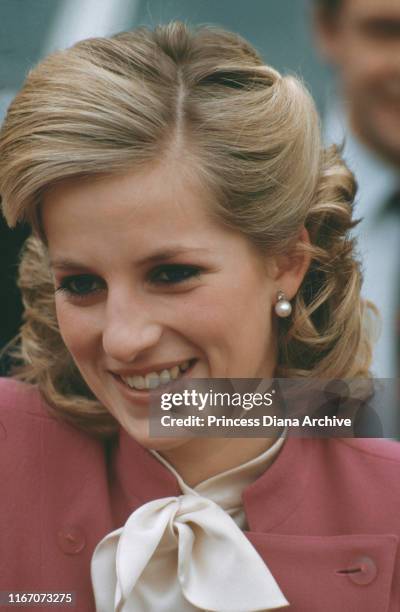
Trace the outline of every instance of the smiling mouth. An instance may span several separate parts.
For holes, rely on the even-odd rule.
[[[190,359],[192,360],[187,360],[172,368],[164,369],[161,371],[154,371],[149,373],[144,376],[128,376],[114,375],[120,382],[130,389],[137,391],[147,392],[153,390],[166,387],[175,381],[180,379],[189,372],[197,361],[197,359]]]

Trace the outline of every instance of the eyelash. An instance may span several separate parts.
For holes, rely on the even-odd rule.
[[[88,274],[81,274],[64,277],[61,281],[55,292],[66,293],[66,295],[75,299],[83,299],[91,295],[98,293],[104,289],[104,283],[94,275]],[[162,265],[152,271],[149,278],[151,283],[158,285],[167,286],[178,285],[190,280],[199,276],[201,272],[200,268],[196,266],[180,264]],[[80,290],[75,284],[75,290],[72,284],[82,282],[86,284],[86,288]],[[174,275],[175,273],[175,278],[163,279],[159,278],[163,275]],[[88,289],[87,285],[92,285],[92,289]],[[99,285],[94,289],[93,285]],[[179,274],[177,279],[176,274]]]
[[[76,275],[68,276],[64,278],[60,281],[59,285],[56,289],[56,293],[57,292],[65,294],[69,297],[76,299],[83,299],[89,295],[93,295],[101,291],[104,288],[99,286],[94,289],[88,289],[87,286],[84,290],[77,288],[78,287],[73,288],[73,284],[82,281],[88,285],[91,284],[92,286],[96,283],[98,285],[100,284],[98,279],[94,276],[87,274]]]

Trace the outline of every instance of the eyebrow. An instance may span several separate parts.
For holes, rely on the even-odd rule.
[[[167,249],[162,249],[153,253],[153,254],[138,261],[138,265],[153,264],[163,261],[167,261],[176,257],[190,253],[205,253],[209,251],[203,248],[181,247],[172,247]],[[50,265],[52,268],[61,270],[68,269],[86,269],[92,267],[72,259],[56,258],[54,259],[50,259]]]
[[[400,26],[400,18],[397,16],[384,16],[378,15],[380,16],[369,15],[371,16],[366,16],[362,22],[362,25],[368,27],[376,27],[397,31]]]

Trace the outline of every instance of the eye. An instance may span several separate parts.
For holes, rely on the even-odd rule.
[[[400,36],[400,21],[389,19],[383,19],[381,20],[377,20],[366,23],[364,29],[366,33],[377,40],[389,40],[398,39]]]
[[[168,285],[179,284],[199,276],[202,270],[197,266],[180,264],[171,264],[157,267],[156,269],[152,271],[150,279],[152,283],[164,285]]]
[[[57,292],[63,292],[72,297],[77,298],[82,298],[95,293],[104,289],[104,282],[95,276],[88,274],[82,274],[65,277],[61,280],[58,287],[56,289]]]

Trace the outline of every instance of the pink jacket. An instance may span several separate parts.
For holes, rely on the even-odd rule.
[[[292,437],[288,439],[274,464],[255,482],[244,491],[243,498],[249,529],[246,535],[266,562],[291,605],[289,610],[295,612],[398,612],[400,608],[400,556],[398,550],[400,531],[400,444],[378,440],[301,439]],[[0,591],[76,592],[76,612],[94,612],[90,578],[90,560],[96,544],[107,533],[121,526],[135,509],[150,500],[179,494],[177,483],[170,472],[122,430],[117,442],[107,447],[83,433],[49,416],[44,403],[36,389],[15,381],[2,379],[0,385]]]

